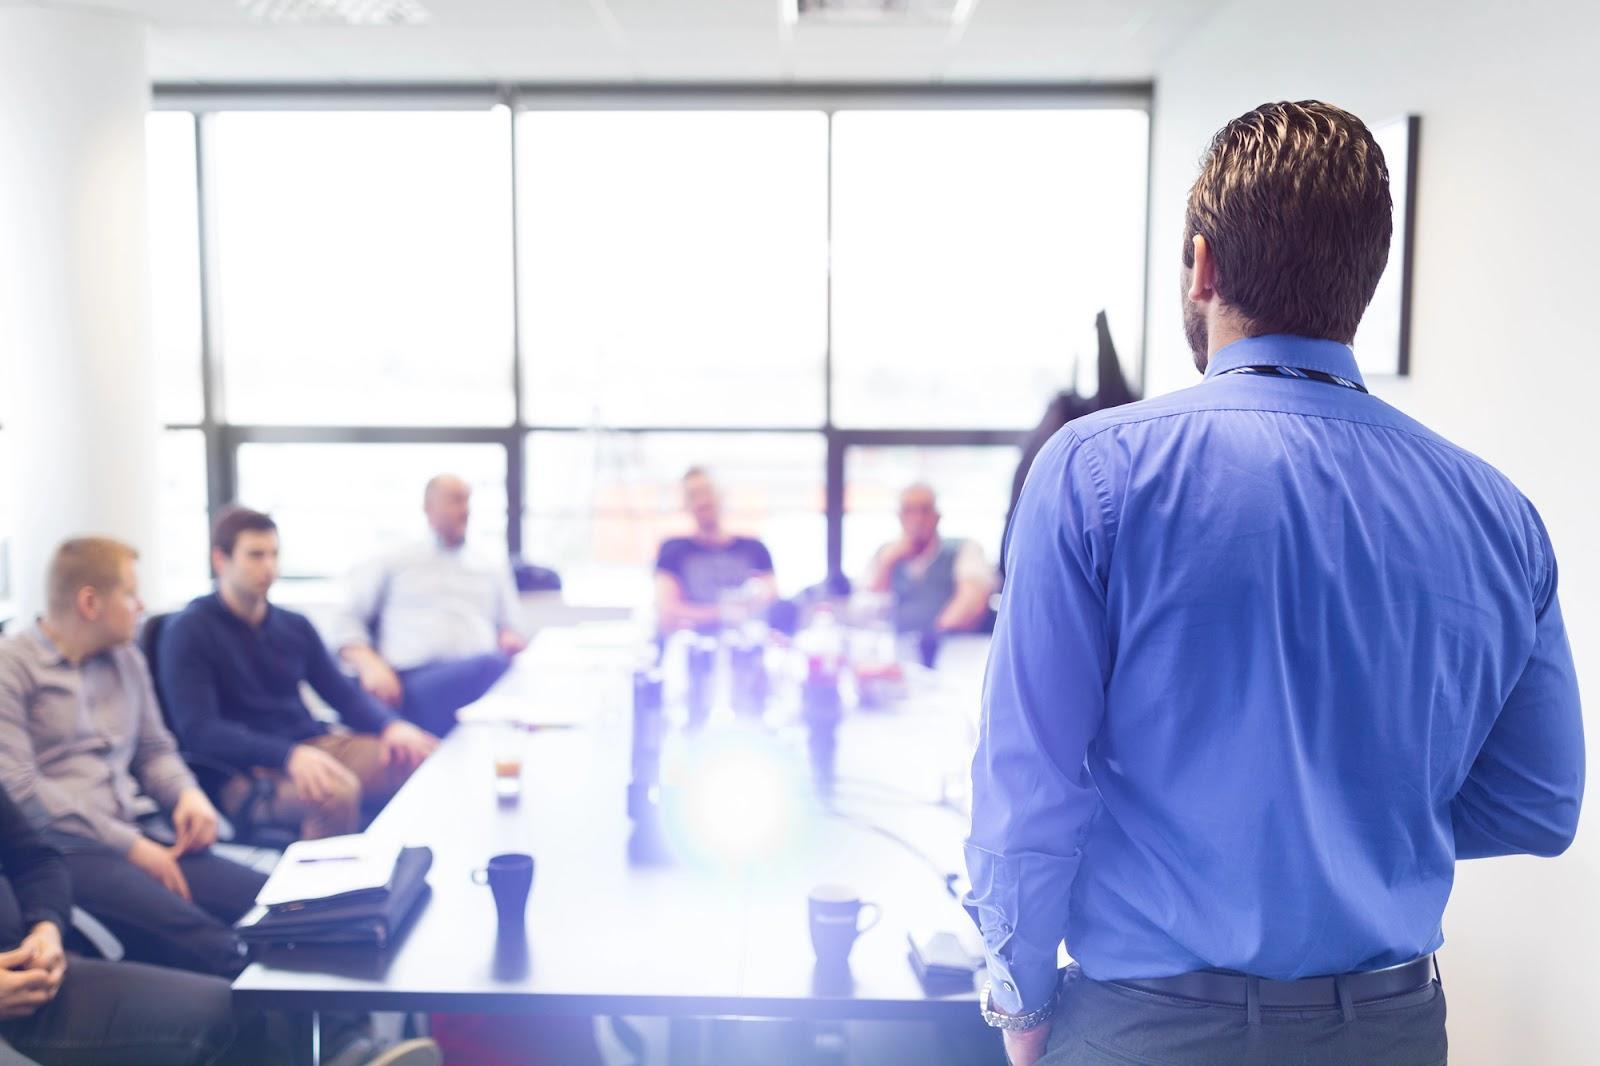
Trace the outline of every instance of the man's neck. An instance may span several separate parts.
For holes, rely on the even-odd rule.
[[[1208,325],[1207,344],[1207,367],[1219,351],[1241,340],[1247,339],[1250,335],[1246,325],[1236,314],[1225,313],[1219,315]]]
[[[709,529],[698,529],[694,536],[694,540],[706,546],[719,547],[725,546],[733,540],[732,536],[723,531],[720,527]]]
[[[265,597],[258,598],[247,594],[242,594],[228,586],[219,584],[218,589],[219,597],[229,611],[252,626],[258,626],[264,621],[268,608],[268,603]]]
[[[45,616],[38,620],[39,629],[48,638],[55,648],[70,664],[77,666],[90,657],[104,650],[92,634],[88,633],[75,621]]]

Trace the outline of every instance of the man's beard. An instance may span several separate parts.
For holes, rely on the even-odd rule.
[[[1185,335],[1192,353],[1194,363],[1197,369],[1202,375],[1206,372],[1209,360],[1208,347],[1208,331],[1206,319],[1200,310],[1185,298],[1183,309],[1183,323]]]

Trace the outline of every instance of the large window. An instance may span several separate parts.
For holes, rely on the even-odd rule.
[[[149,271],[151,298],[151,338],[162,419],[169,424],[199,424],[204,416],[201,365],[202,331],[198,199],[194,116],[186,112],[155,112],[148,117],[146,128]]]
[[[14,513],[15,497],[13,462],[8,436],[4,431],[0,431],[0,624],[4,623],[10,612],[10,604],[15,594],[11,574],[11,548],[15,517]]]
[[[163,539],[158,556],[161,562],[160,591],[167,602],[156,604],[157,608],[180,602],[205,591],[209,581],[209,524],[207,506],[206,455],[204,433],[198,429],[174,429],[164,433],[159,454],[159,527]]]
[[[834,420],[842,426],[1031,427],[1049,395],[1074,384],[1074,365],[1095,366],[1095,314],[1104,309],[1122,351],[1138,352],[1142,341],[1148,116],[1142,111],[844,111],[833,116],[833,311]]]
[[[510,423],[512,416],[512,297],[509,129],[503,116],[489,112],[223,113],[212,125],[220,343],[224,362],[224,413],[240,423],[469,425]]]
[[[423,487],[432,476],[447,472],[464,478],[473,490],[469,538],[486,552],[506,552],[505,454],[502,448],[485,444],[281,443],[247,443],[238,450],[238,485],[241,498],[273,515],[280,528],[282,573],[287,579],[339,576],[374,554],[375,545],[424,540],[428,534],[422,511]]]
[[[658,546],[665,537],[688,534],[694,529],[682,506],[681,476],[693,465],[708,468],[722,493],[724,526],[732,533],[760,537],[771,551],[780,589],[790,595],[825,578],[825,443],[820,435],[757,433],[582,433],[534,432],[528,440],[524,553],[561,562],[567,588],[603,599],[636,599],[644,593]]]
[[[506,98],[390,98],[358,92],[292,108],[239,110],[201,95],[151,119],[152,291],[168,446],[163,454],[163,516],[180,525],[170,582],[186,591],[205,580],[203,510],[234,500],[273,511],[283,529],[286,575],[331,578],[384,544],[421,536],[420,493],[428,476],[451,469],[475,484],[473,540],[557,569],[574,598],[632,602],[648,594],[650,566],[661,538],[687,531],[679,480],[689,465],[709,466],[723,488],[728,528],[768,542],[782,589],[793,593],[836,571],[857,577],[874,548],[897,535],[898,491],[917,480],[939,491],[944,530],[997,553],[1019,437],[1060,388],[1094,389],[1095,313],[1105,309],[1128,375],[1136,381],[1142,348],[1148,117],[1143,97],[947,92],[918,95],[686,92],[674,96],[525,92]]]
[[[934,490],[941,518],[939,528],[942,537],[972,540],[980,545],[991,565],[997,564],[1011,484],[1021,454],[1018,446],[933,446],[851,447],[846,454],[843,571],[854,580],[863,576],[875,551],[901,536],[898,514],[900,493],[911,484],[925,484]]]
[[[824,421],[824,363],[827,346],[827,117],[820,111],[748,112],[529,112],[518,119],[518,162],[522,331],[527,411],[534,424],[578,426],[821,426]]]

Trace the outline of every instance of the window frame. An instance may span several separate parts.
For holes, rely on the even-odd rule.
[[[152,110],[191,112],[195,117],[197,201],[199,220],[202,419],[197,423],[171,423],[165,429],[200,429],[205,439],[208,511],[212,516],[238,496],[238,449],[245,444],[296,443],[494,443],[506,451],[507,548],[514,558],[523,556],[523,523],[527,509],[526,444],[530,433],[589,433],[589,427],[545,425],[528,421],[524,391],[526,357],[521,307],[521,241],[512,240],[513,344],[511,379],[513,418],[507,425],[445,426],[266,425],[229,422],[222,403],[226,358],[217,327],[218,276],[211,161],[212,123],[217,112],[245,110],[494,110],[504,115],[510,134],[511,227],[519,227],[517,115],[535,110],[811,110],[824,112],[828,125],[828,247],[833,246],[833,118],[839,110],[1136,109],[1154,117],[1154,86],[1146,82],[1093,84],[910,86],[599,85],[579,88],[530,84],[360,87],[325,85],[155,85]],[[834,423],[832,266],[826,281],[823,423],[815,426],[681,425],[607,426],[608,433],[744,433],[821,435],[825,443],[826,562],[829,575],[839,575],[842,560],[846,454],[852,446],[923,446],[1018,445],[1030,431],[1011,428],[841,428]],[[1146,156],[1143,304],[1145,341],[1131,357],[1141,392],[1146,378],[1150,284],[1149,230],[1152,157]]]

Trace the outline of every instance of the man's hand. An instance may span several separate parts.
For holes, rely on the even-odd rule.
[[[172,851],[146,838],[140,837],[134,843],[127,853],[127,859],[159,883],[186,901],[190,901],[192,897],[185,878]]]
[[[386,767],[394,766],[406,770],[414,769],[437,748],[439,742],[437,738],[408,722],[397,720],[389,724],[380,735],[382,746],[382,764]]]
[[[355,666],[362,689],[390,707],[399,707],[403,697],[402,683],[390,665],[373,649],[359,645],[343,649],[344,658]]]
[[[219,819],[217,811],[203,792],[197,788],[189,788],[182,793],[173,809],[171,816],[177,839],[171,849],[176,858],[202,851],[216,843],[218,837]]]
[[[35,925],[16,948],[0,953],[0,970],[17,971],[35,969],[41,969],[53,975],[59,984],[59,977],[65,971],[66,961],[59,928],[52,921],[41,921]]]
[[[59,986],[59,979],[53,980],[47,971],[37,968],[19,970],[5,969],[0,971],[0,1020],[11,1020],[26,1017],[51,1000]]]
[[[59,990],[67,965],[59,929],[54,922],[44,921],[36,924],[16,948],[0,953],[0,1019],[8,1020],[27,1016],[54,997]]]
[[[918,553],[918,548],[910,536],[902,535],[891,545],[886,554],[887,559],[891,565],[913,557]]]
[[[307,744],[298,744],[293,747],[283,769],[302,797],[314,804],[324,803],[338,792],[359,788],[359,782],[352,772],[331,755]]]
[[[1051,1022],[1046,1022],[1033,1028],[1019,1032],[1007,1031],[1003,1032],[1005,1052],[1011,1066],[1031,1066],[1045,1055],[1051,1030]]]
[[[511,629],[500,629],[498,636],[498,649],[507,656],[514,657],[527,648],[529,641],[520,633]]]

